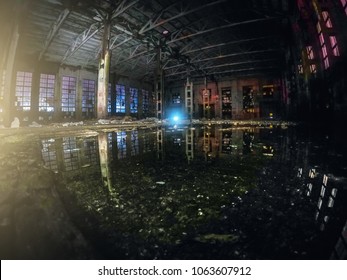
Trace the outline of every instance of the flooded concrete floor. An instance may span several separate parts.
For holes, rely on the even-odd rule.
[[[344,258],[346,250],[344,243],[347,213],[346,176],[346,147],[338,134],[291,126],[254,125],[241,127],[227,124],[215,125],[206,123],[193,126],[150,126],[45,128],[36,131],[24,129],[9,133],[1,131],[0,174],[0,259],[317,259]]]

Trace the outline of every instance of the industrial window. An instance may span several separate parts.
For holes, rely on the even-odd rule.
[[[17,108],[17,110],[21,110],[26,111],[30,110],[31,106],[31,97],[32,77],[32,73],[28,72],[17,72],[16,83],[16,102],[15,104]]]
[[[143,112],[144,114],[148,114],[149,110],[149,92],[146,90],[142,90],[143,102]]]
[[[63,76],[62,79],[62,102],[61,104],[63,113],[64,112],[75,112],[76,100],[76,77]]]
[[[316,64],[310,64],[310,73],[314,74],[318,71],[317,70]]]
[[[137,113],[138,111],[138,90],[135,88],[130,88],[130,113]]]
[[[308,59],[313,60],[314,59],[314,55],[312,46],[307,46],[306,48]]]
[[[139,154],[139,145],[138,130],[137,132],[136,130],[131,132],[131,155],[133,156]]]
[[[299,74],[303,74],[303,66],[304,65],[300,64],[298,66],[298,72]]]
[[[98,157],[97,159],[98,149],[97,144],[95,138],[88,138],[84,140],[83,145],[84,162],[83,166],[94,166],[98,164]]]
[[[58,171],[57,157],[56,153],[55,140],[53,139],[44,139],[46,140],[42,140],[42,147],[41,151],[44,164],[45,167],[49,169],[54,171]]]
[[[339,54],[340,56],[339,51],[336,38],[335,36],[329,36],[331,46],[332,50],[334,56],[339,56]]]
[[[328,11],[322,11],[323,21],[324,19],[325,25],[327,28],[331,28],[333,27],[331,22],[330,15],[329,15]]]
[[[347,0],[340,0],[341,3],[345,13],[347,16]]]
[[[108,113],[111,113],[112,111],[112,104],[111,106],[112,100],[112,96],[111,83],[109,83],[108,86],[108,103],[107,107],[108,109]]]
[[[82,112],[83,116],[92,116],[95,111],[95,82],[94,80],[84,79],[82,83]]]
[[[63,157],[64,161],[65,171],[77,170],[79,167],[79,158],[78,153],[79,149],[77,149],[77,144],[76,137],[64,137],[63,140]]]
[[[55,75],[43,74],[41,74],[40,77],[39,101],[39,111],[48,112],[53,112],[54,110],[54,93],[55,79]]]
[[[317,24],[317,30],[319,38],[321,50],[322,50],[323,61],[324,65],[324,69],[328,69],[330,65],[327,51],[325,42],[324,35],[323,35],[321,27],[319,21]]]
[[[252,87],[250,86],[244,86],[243,89],[243,109],[248,113],[253,113],[254,111],[254,92]]]
[[[266,98],[272,98],[274,94],[274,86],[272,85],[265,85],[262,87],[263,97]]]
[[[180,94],[176,92],[177,93],[173,93],[172,96],[172,103],[175,104],[179,104],[181,103],[181,99]]]
[[[126,139],[127,135],[125,131],[120,131],[122,132],[117,132],[117,143],[118,155],[118,159],[126,158]]]
[[[123,85],[116,85],[116,113],[125,113],[125,86]]]

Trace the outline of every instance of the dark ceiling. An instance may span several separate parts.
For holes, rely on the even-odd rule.
[[[288,17],[292,12],[293,1],[285,0],[196,0],[192,1],[158,0],[143,1],[139,0],[83,0],[77,1],[69,0],[17,0],[17,9],[21,2],[26,3],[20,15],[20,27],[21,33],[19,51],[34,56],[38,59],[70,65],[96,69],[100,57],[105,18],[111,18],[110,46],[112,50],[111,71],[119,74],[147,80],[152,79],[157,65],[158,45],[161,48],[165,75],[168,80],[185,79],[188,71],[192,77],[203,76],[241,75],[245,76],[260,73],[276,73],[283,64],[283,53]]]

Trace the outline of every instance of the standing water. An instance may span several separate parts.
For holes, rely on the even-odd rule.
[[[208,125],[180,128],[161,127],[152,129],[134,129],[102,132],[86,135],[43,136],[24,141],[7,139],[1,146],[0,159],[0,259],[331,259],[346,258],[347,225],[346,150],[341,139],[329,134],[308,131],[299,127],[280,128],[266,127],[229,127]]]

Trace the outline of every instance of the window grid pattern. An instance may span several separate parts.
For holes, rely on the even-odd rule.
[[[69,171],[76,170],[79,168],[79,161],[77,145],[76,137],[64,137],[63,140],[63,157],[64,161],[65,171]]]
[[[144,114],[148,114],[149,112],[149,92],[146,90],[142,90],[143,102],[143,112]]]
[[[17,72],[16,81],[16,104],[17,110],[29,111],[31,107],[31,98],[32,78],[32,73],[28,72],[19,72],[21,71]]]
[[[311,64],[310,67],[310,72],[313,74],[317,73],[317,71],[316,64]]]
[[[64,112],[75,112],[76,102],[76,77],[73,77],[66,76],[62,77],[62,101],[61,105],[63,113]]]
[[[125,86],[123,85],[116,85],[116,113],[125,113]]]
[[[54,171],[58,171],[57,157],[55,144],[55,140],[53,139],[46,139],[41,141],[42,145],[41,154],[42,152],[42,157],[44,164],[45,167],[49,169]]]
[[[139,154],[139,140],[138,131],[132,131],[131,134],[131,155],[133,156]]]
[[[98,165],[98,156],[97,158],[98,151],[97,142],[95,138],[90,138],[92,139],[88,139],[84,140],[83,145],[84,161],[85,159],[84,165],[89,166],[89,165],[93,166]]]
[[[298,72],[299,74],[303,74],[303,66],[304,65],[300,64],[298,66]]]
[[[327,28],[331,28],[333,27],[332,24],[329,13],[328,11],[322,11],[322,15],[325,25]]]
[[[126,158],[126,148],[127,136],[126,131],[120,131],[122,132],[117,132],[116,136],[117,138],[117,143],[118,155],[118,159],[121,159]]]
[[[321,50],[322,50],[323,61],[324,65],[324,69],[328,69],[330,65],[328,55],[326,46],[324,37],[320,23],[318,21],[317,26],[317,30],[319,38]]]
[[[44,112],[53,112],[54,110],[54,95],[55,79],[55,75],[43,74],[41,74],[40,77],[39,101],[39,111]]]
[[[315,58],[314,55],[313,49],[312,46],[307,46],[306,48],[308,59],[313,60]]]
[[[95,82],[94,80],[84,79],[82,83],[82,115],[87,116],[93,115],[95,111]]]
[[[329,36],[331,46],[332,50],[334,56],[338,56],[340,55],[338,46],[336,38],[336,36]]]
[[[172,103],[175,104],[180,104],[181,102],[181,97],[179,93],[173,93],[172,96]]]
[[[111,94],[112,96],[111,83],[109,83],[108,86],[108,104],[107,106],[109,115],[112,111],[112,107],[111,105],[112,99]]]
[[[137,113],[138,111],[138,89],[134,88],[130,88],[130,113]]]

